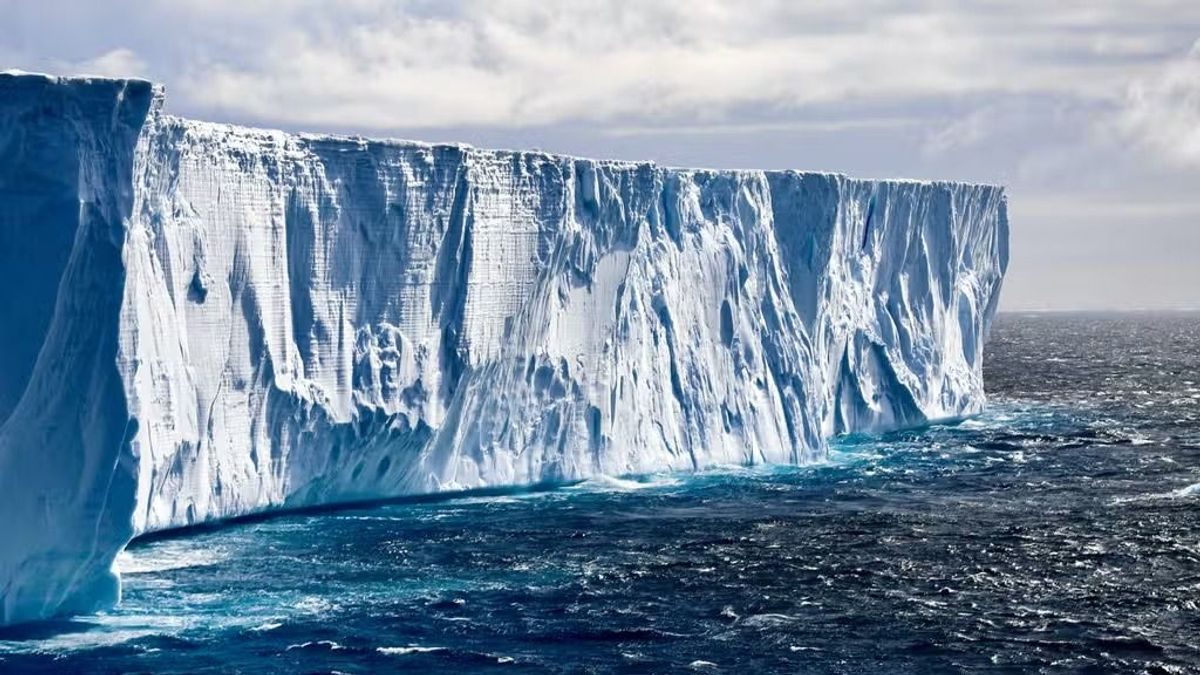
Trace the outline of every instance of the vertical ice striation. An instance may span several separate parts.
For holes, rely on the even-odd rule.
[[[147,82],[0,75],[0,482],[0,521],[9,529],[0,548],[0,624],[102,608],[119,595],[111,560],[135,534],[273,509],[411,494],[736,463],[797,463],[819,458],[830,435],[876,431],[976,413],[983,407],[982,349],[1007,263],[1007,221],[1001,188],[966,184],[855,180],[828,173],[686,170],[543,154],[290,134],[189,121],[161,114],[161,93]]]
[[[131,179],[137,142],[158,95],[147,82],[100,80],[61,80],[46,77],[0,74],[0,529],[0,624],[60,614],[94,611],[117,600],[119,584],[111,568],[114,555],[132,537],[137,461],[132,445],[139,423],[128,414],[118,342],[139,327],[120,325],[125,269],[123,263],[126,231],[134,197]]]

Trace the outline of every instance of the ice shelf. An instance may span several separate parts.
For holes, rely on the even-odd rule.
[[[191,121],[162,113],[163,91],[149,82],[0,74],[0,528],[0,624],[94,611],[119,600],[114,557],[137,534],[270,510],[394,496],[734,464],[803,463],[823,457],[825,438],[848,432],[874,432],[974,414],[983,408],[982,351],[1008,259],[1005,197],[1000,187],[957,183],[859,180],[828,173],[697,170],[460,146],[286,133]]]

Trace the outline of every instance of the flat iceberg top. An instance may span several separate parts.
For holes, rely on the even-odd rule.
[[[210,139],[261,144],[296,142],[311,145],[343,145],[348,148],[375,146],[416,149],[472,151],[499,157],[524,156],[538,157],[553,162],[594,161],[598,166],[627,168],[640,166],[659,167],[669,171],[690,172],[714,175],[729,175],[753,172],[821,176],[875,183],[902,185],[906,184],[944,187],[971,186],[1002,188],[995,184],[937,179],[929,180],[898,177],[880,178],[860,178],[837,172],[792,169],[762,170],[745,168],[731,169],[661,165],[655,162],[582,157],[564,153],[500,148],[482,148],[466,143],[429,142],[389,137],[372,137],[356,134],[339,134],[304,132],[290,132],[272,128],[193,120],[184,117],[165,116],[189,125],[195,133],[207,135]],[[11,69],[0,72],[0,78],[24,79],[62,86],[86,86],[105,83],[154,87],[160,96],[165,96],[165,87],[140,78],[116,78],[89,75],[61,76]]]
[[[115,78],[103,76],[80,75],[72,76],[62,76],[24,71],[17,69],[0,70],[0,88],[12,92],[18,91],[22,88],[33,87],[38,88],[53,87],[59,90],[73,90],[80,92],[91,90],[103,91],[129,88],[155,90],[160,97],[164,90],[162,86],[147,80],[138,78]]]
[[[483,148],[467,143],[430,142],[390,137],[373,137],[356,134],[341,134],[302,132],[291,132],[275,129],[214,122],[202,122],[175,116],[176,121],[188,125],[198,133],[208,135],[211,139],[240,140],[255,143],[284,143],[290,140],[309,145],[324,145],[343,146],[349,149],[363,149],[373,146],[405,149],[454,150],[498,157],[534,157],[550,162],[565,162],[588,161],[602,167],[618,168],[653,167],[669,171],[721,175],[733,175],[751,173],[830,177],[838,179],[880,184],[958,187],[980,187],[1003,189],[997,184],[936,179],[930,180],[903,178],[856,178],[843,173],[795,169],[764,170],[745,168],[731,168],[687,167],[658,163],[651,160],[638,161],[587,157],[539,150],[527,150],[504,148]]]
[[[150,81],[138,78],[115,78],[104,76],[96,76],[83,74],[70,76],[62,76],[44,73],[27,71],[19,69],[0,70],[0,78],[33,82],[39,81],[43,83],[68,86],[83,85],[98,83],[113,83],[120,84],[133,82],[153,85]]]

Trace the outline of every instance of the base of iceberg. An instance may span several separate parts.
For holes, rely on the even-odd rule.
[[[271,510],[422,493],[706,467],[715,464],[801,463],[822,457],[825,437],[850,432],[873,432],[973,414],[983,409],[982,352],[1008,259],[1005,196],[998,186],[865,180],[818,173],[696,170],[454,146],[293,134],[190,121],[163,114],[161,89],[144,81],[60,78],[12,73],[0,74],[0,520],[10,524],[0,551],[0,624],[109,607],[120,596],[113,558],[138,534]]]

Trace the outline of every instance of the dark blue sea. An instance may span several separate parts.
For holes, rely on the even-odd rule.
[[[879,437],[839,439],[825,465],[797,468],[740,469],[590,482],[546,491],[482,494],[277,517],[137,543],[119,560],[126,584],[123,605],[104,615],[0,632],[0,670],[39,672],[392,672],[915,672],[1200,672],[1200,314],[1001,315],[991,338],[986,371],[991,410],[975,420]]]

